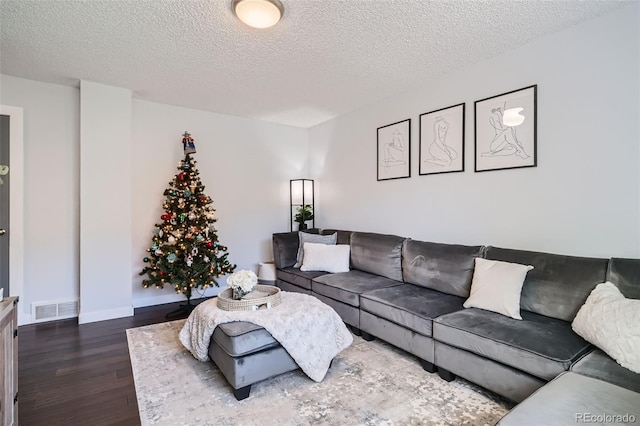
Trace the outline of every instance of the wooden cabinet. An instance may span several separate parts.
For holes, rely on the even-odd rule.
[[[0,303],[0,370],[2,374],[0,378],[0,417],[2,426],[10,426],[18,424],[17,405],[18,381],[18,341],[17,332],[18,328],[17,319],[17,309],[18,297],[5,297]]]

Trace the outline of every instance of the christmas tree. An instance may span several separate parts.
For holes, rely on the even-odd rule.
[[[184,132],[182,141],[185,157],[178,165],[178,172],[164,192],[165,200],[163,205],[164,213],[160,218],[163,222],[155,224],[151,247],[146,251],[150,254],[144,258],[145,266],[139,275],[147,275],[142,284],[145,289],[151,286],[163,289],[165,284],[173,286],[176,292],[184,294],[187,299],[187,305],[183,305],[182,311],[189,312],[192,308],[190,301],[193,289],[218,286],[217,278],[232,272],[237,265],[231,265],[228,259],[227,247],[218,242],[217,231],[213,224],[218,220],[214,217],[215,210],[212,206],[212,199],[204,193],[205,186],[201,183],[195,161],[191,156],[195,151],[194,141],[188,132]]]

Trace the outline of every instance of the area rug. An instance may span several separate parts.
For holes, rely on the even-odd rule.
[[[234,398],[231,387],[213,363],[197,361],[179,342],[178,334],[185,320],[180,320],[126,330],[138,403],[142,425],[390,425],[493,425],[509,410],[509,403],[459,378],[449,383],[423,370],[416,357],[378,340],[368,342],[356,337],[353,344],[336,357],[325,379],[319,383],[314,382],[298,370],[252,385],[250,397],[240,402]]]

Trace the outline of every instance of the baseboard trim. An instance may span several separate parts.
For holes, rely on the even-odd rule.
[[[133,303],[133,308],[138,308],[176,302],[186,302],[186,299],[184,295],[175,293],[171,294],[164,294],[148,297],[142,297],[134,298]],[[223,288],[209,288],[203,296],[195,297],[190,300],[194,301],[205,298],[215,297]]]
[[[83,324],[119,318],[133,316],[134,312],[133,306],[123,307],[114,309],[97,311],[89,312],[80,312],[78,319],[79,324]]]

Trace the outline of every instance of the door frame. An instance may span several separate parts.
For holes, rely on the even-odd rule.
[[[24,154],[23,131],[24,127],[23,114],[23,108],[5,105],[0,105],[0,115],[9,115],[10,123],[10,160],[9,169],[10,177],[9,181],[10,187],[10,207],[9,218],[10,222],[9,261],[10,296],[22,296],[24,281]],[[23,313],[23,309],[18,309],[18,324],[24,324],[26,319]]]

